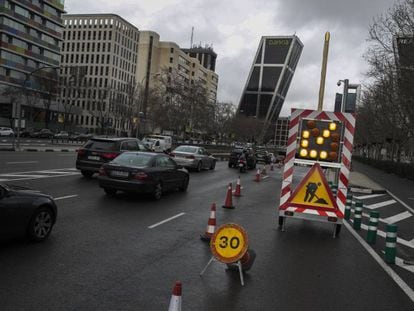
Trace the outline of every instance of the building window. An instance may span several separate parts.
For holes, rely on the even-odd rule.
[[[170,48],[170,53],[174,53],[174,48]]]
[[[174,58],[170,57],[170,63],[173,63],[173,59]]]

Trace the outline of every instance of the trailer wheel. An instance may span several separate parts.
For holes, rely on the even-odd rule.
[[[285,221],[285,217],[281,216],[280,215],[278,221],[279,227],[283,227]]]

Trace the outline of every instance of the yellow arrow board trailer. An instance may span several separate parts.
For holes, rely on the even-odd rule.
[[[289,134],[278,213],[280,225],[284,231],[286,218],[296,218],[335,224],[334,236],[339,233],[344,213],[348,188],[348,184],[355,127],[355,114],[348,113],[292,109],[289,127]],[[295,165],[306,166],[311,168],[301,182],[294,188],[293,179]],[[330,171],[335,173],[334,181],[337,185],[337,193],[333,194],[323,170]]]

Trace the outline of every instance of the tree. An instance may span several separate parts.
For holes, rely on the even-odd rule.
[[[370,66],[368,74],[372,81],[367,85],[362,101],[362,105],[358,109],[356,144],[365,144],[369,154],[374,154],[371,149],[377,149],[375,154],[378,158],[380,148],[386,148],[389,159],[398,161],[400,152],[414,135],[414,95],[412,84],[414,77],[414,72],[400,66],[402,62],[396,42],[399,38],[414,37],[414,2],[410,0],[405,0],[398,3],[385,14],[375,19],[369,30],[370,41],[371,45],[364,55]]]

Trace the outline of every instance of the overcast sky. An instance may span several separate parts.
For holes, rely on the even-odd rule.
[[[231,102],[237,106],[258,46],[261,36],[297,35],[305,45],[282,111],[282,115],[289,115],[291,107],[317,109],[323,46],[325,32],[330,31],[331,35],[326,82],[324,110],[333,110],[335,92],[342,92],[342,87],[336,86],[339,79],[349,79],[351,83],[364,83],[367,66],[362,56],[368,43],[368,29],[374,18],[384,13],[395,4],[395,0],[254,0],[94,0],[66,0],[65,9],[69,14],[82,13],[116,13],[141,30],[154,30],[160,35],[160,40],[176,42],[182,49],[190,47],[191,29],[194,25],[194,43],[213,44],[214,51],[218,54],[216,68],[219,78],[218,100]]]

